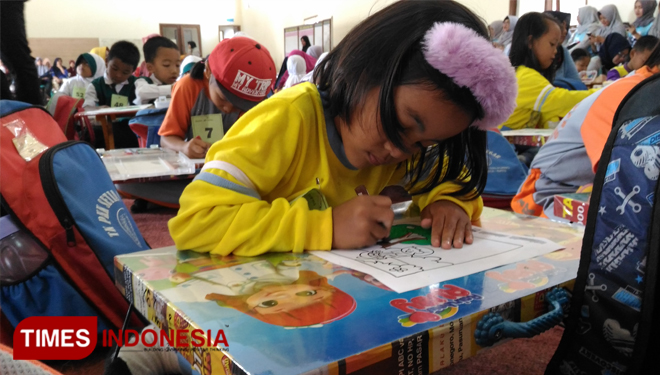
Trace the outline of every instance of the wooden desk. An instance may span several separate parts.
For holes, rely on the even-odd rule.
[[[525,146],[535,146],[539,147],[545,144],[547,140],[553,133],[555,129],[522,129],[518,130],[502,130],[501,133],[509,142],[516,145]]]
[[[145,105],[109,108],[103,108],[90,111],[82,112],[77,113],[74,117],[78,118],[81,117],[93,117],[101,123],[104,136],[105,146],[105,150],[110,150],[115,148],[114,137],[112,129],[112,122],[121,117],[132,117],[139,111],[151,107],[150,103]]]
[[[482,228],[531,236],[542,236],[564,245],[566,249],[532,259],[400,294],[387,290],[366,275],[337,267],[310,254],[274,253],[255,258],[217,257],[188,251],[179,253],[172,247],[125,255],[115,258],[116,285],[129,301],[146,317],[166,332],[172,329],[202,329],[214,338],[223,330],[229,346],[184,348],[180,352],[200,374],[287,374],[312,373],[323,374],[429,374],[472,356],[483,349],[475,342],[474,333],[478,322],[488,311],[498,311],[508,320],[527,321],[545,312],[544,296],[548,289],[558,285],[570,286],[577,273],[583,231],[583,227],[557,223],[536,217],[519,216],[509,212],[485,208],[481,222]],[[326,304],[325,309],[339,309],[346,313],[333,321],[301,327],[284,327],[267,323],[231,307],[246,304],[245,300],[197,301],[189,282],[209,283],[199,276],[205,272],[230,268],[237,273],[258,269],[278,269],[280,279],[294,271],[295,278],[318,276],[316,284],[327,283],[351,297],[356,303],[352,306],[338,296],[334,302]],[[173,302],[172,292],[190,300]],[[462,290],[461,298],[444,292],[448,290]],[[412,315],[400,309],[405,308],[421,313],[411,320]],[[302,318],[293,313],[290,321]]]

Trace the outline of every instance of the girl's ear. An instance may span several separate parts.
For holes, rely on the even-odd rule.
[[[209,64],[208,59],[206,62],[205,60],[205,65],[204,76],[207,81],[210,79],[211,73]]]
[[[528,47],[531,51],[533,48],[533,37],[534,36],[530,35],[528,37]]]

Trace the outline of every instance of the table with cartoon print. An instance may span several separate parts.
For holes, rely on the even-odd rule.
[[[534,146],[539,147],[544,145],[548,139],[553,133],[555,129],[520,129],[518,130],[502,130],[501,133],[511,144],[522,146]]]
[[[105,150],[111,150],[115,148],[114,137],[111,124],[118,118],[132,117],[140,110],[152,107],[149,103],[145,105],[141,105],[121,107],[114,107],[102,108],[89,111],[76,113],[73,118],[90,117],[94,117],[101,124],[104,136],[105,146]]]
[[[582,226],[562,224],[535,217],[522,216],[485,207],[480,224],[484,229],[547,238],[563,245],[567,249],[401,294],[394,293],[370,276],[334,265],[310,254],[274,253],[252,258],[211,256],[190,251],[178,252],[172,247],[119,256],[115,259],[116,285],[138,311],[163,330],[211,330],[213,339],[222,329],[229,346],[185,348],[179,351],[192,365],[195,374],[369,374],[432,373],[472,356],[483,349],[475,343],[474,332],[478,322],[487,312],[498,311],[509,321],[528,321],[546,312],[544,296],[549,289],[557,285],[570,286],[577,273],[583,230]]]

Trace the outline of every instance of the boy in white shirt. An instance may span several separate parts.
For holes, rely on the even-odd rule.
[[[150,73],[149,77],[141,77],[137,79],[135,83],[136,89],[135,93],[136,97],[134,104],[138,105],[152,102],[160,96],[171,96],[172,85],[178,79],[180,63],[180,54],[177,45],[170,40],[161,36],[157,36],[149,39],[143,46],[143,50],[147,69]]]

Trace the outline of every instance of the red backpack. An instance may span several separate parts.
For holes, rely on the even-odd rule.
[[[1,195],[3,208],[10,213],[14,223],[48,253],[44,261],[15,274],[13,280],[2,279],[1,309],[13,325],[30,316],[83,315],[96,314],[99,318],[98,329],[121,327],[129,305],[114,284],[114,256],[149,249],[115,188],[102,162],[94,150],[84,142],[66,140],[58,125],[44,109],[18,102],[2,100],[0,104],[0,142],[2,150],[0,157]],[[24,268],[26,255],[18,251],[9,259],[3,250],[0,269],[13,261],[18,269]],[[142,322],[133,314],[131,325],[140,326]]]
[[[95,136],[91,122],[86,116],[74,116],[78,113],[83,112],[83,107],[84,99],[76,98],[60,93],[53,94],[46,107],[48,111],[53,117],[68,140],[80,140],[88,142],[93,145],[95,144]]]

